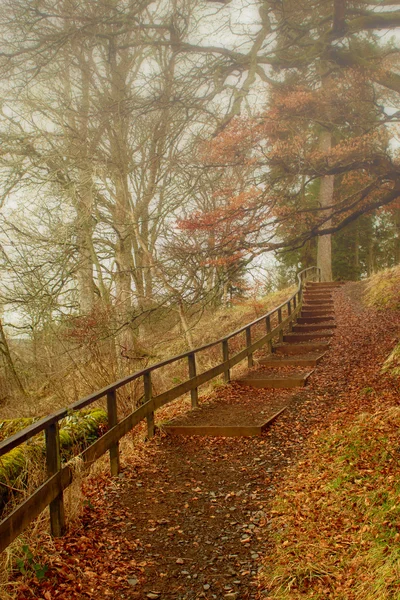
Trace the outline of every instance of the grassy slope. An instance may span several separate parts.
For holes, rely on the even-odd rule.
[[[310,445],[307,458],[290,471],[273,506],[274,517],[273,533],[275,548],[265,560],[260,582],[263,598],[286,600],[308,599],[319,600],[330,598],[346,600],[394,600],[400,598],[400,467],[399,440],[400,407],[389,407],[372,414],[362,414],[348,428],[339,427],[314,437]],[[368,306],[383,310],[387,308],[399,308],[399,296],[400,267],[376,275],[367,282],[364,302]],[[385,365],[394,375],[393,360]]]
[[[378,600],[400,598],[400,494],[399,433],[400,409],[396,407],[373,415],[363,415],[347,430],[335,431],[317,438],[308,459],[298,465],[292,480],[285,481],[285,489],[275,503],[275,551],[266,561],[262,579],[263,588],[269,591],[269,598],[290,599],[310,598],[320,600],[328,598],[356,600]]]
[[[391,269],[386,269],[378,273],[369,279],[366,291],[365,300],[366,305],[381,310],[386,308],[400,310],[400,265]],[[400,376],[400,342],[395,347],[389,356],[384,366],[384,370],[397,376]]]

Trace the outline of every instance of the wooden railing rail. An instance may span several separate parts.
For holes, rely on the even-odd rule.
[[[146,418],[149,438],[154,435],[154,414],[156,410],[190,391],[192,408],[198,406],[198,387],[222,374],[225,382],[230,382],[230,369],[243,360],[247,359],[249,368],[253,365],[253,353],[266,344],[272,350],[272,340],[277,336],[282,339],[284,329],[292,325],[301,309],[303,288],[307,280],[320,280],[320,271],[318,267],[311,267],[302,271],[297,275],[298,285],[297,289],[291,297],[268,313],[222,338],[160,362],[125,377],[78,401],[43,418],[0,443],[0,457],[22,444],[41,432],[45,431],[47,473],[48,479],[0,523],[0,551],[4,550],[46,507],[50,506],[50,522],[52,535],[61,536],[65,529],[63,492],[73,481],[73,467],[69,464],[62,466],[61,462],[59,432],[59,421],[75,411],[83,408],[102,398],[106,398],[109,430],[78,456],[89,466],[107,451],[110,451],[110,463],[111,473],[114,477],[119,471],[119,440],[140,422]],[[153,396],[151,372],[183,359],[187,359],[189,379],[160,394]],[[117,407],[117,390],[142,376],[144,387],[144,404],[122,420],[118,420]],[[198,353],[220,344],[222,363],[198,375],[195,358]],[[229,351],[229,340],[245,332],[246,345],[244,349],[231,357]],[[260,339],[252,340],[252,328],[261,323],[265,324],[266,333]],[[278,325],[272,328],[271,320],[277,314]]]

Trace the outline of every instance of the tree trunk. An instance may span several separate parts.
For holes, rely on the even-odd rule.
[[[12,358],[9,346],[6,338],[3,326],[0,319],[0,352],[4,359],[7,369],[13,380],[19,392],[25,397],[26,393],[21,381],[19,377]]]
[[[400,208],[395,209],[394,218],[395,230],[394,253],[394,261],[395,265],[396,265],[400,264]]]
[[[184,308],[183,300],[178,300],[178,311],[184,335],[189,349],[193,349],[195,346],[192,334],[191,329],[187,320]]]
[[[119,348],[119,355],[126,358],[131,357],[133,358],[132,353],[136,347],[136,337],[134,333],[132,324],[133,320],[132,310],[133,306],[132,299],[133,295],[132,286],[132,273],[133,269],[132,258],[132,251],[130,217],[129,205],[127,197],[128,191],[126,180],[122,181],[122,176],[116,174],[117,181],[116,190],[116,203],[114,219],[114,226],[117,233],[117,241],[115,249],[116,270],[115,277],[117,328],[118,332],[116,341]]]
[[[367,275],[370,276],[375,272],[375,264],[374,245],[374,241],[371,235],[368,241],[368,245],[367,264]]]
[[[77,243],[79,258],[77,277],[80,311],[83,315],[93,312],[95,301],[95,292],[92,253],[91,254],[92,236],[92,223],[93,200],[90,187],[92,182],[90,174],[85,171],[80,174],[81,179],[79,192],[79,196],[76,200],[77,220],[76,218]]]
[[[317,265],[321,270],[321,281],[326,282],[332,281],[332,261],[331,234],[318,236],[317,251]],[[323,209],[321,213],[324,218],[323,228],[329,228],[331,225],[331,219],[329,218],[332,212],[333,199],[334,185],[334,175],[328,175],[321,178],[319,197],[319,206]],[[321,152],[328,154],[332,146],[332,135],[329,130],[325,129],[320,134],[319,148]]]

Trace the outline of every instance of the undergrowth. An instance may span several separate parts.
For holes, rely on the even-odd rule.
[[[19,588],[32,576],[46,577],[46,553],[51,555],[52,542],[48,534],[48,519],[45,511],[23,534],[12,543],[2,555],[0,562],[0,599],[11,600],[15,597],[15,590]],[[202,318],[193,324],[193,337],[196,345],[201,345],[219,338],[257,318],[281,303],[293,292],[295,288],[290,288],[271,295],[261,301],[247,300],[228,309],[220,309],[211,314],[204,314]],[[85,501],[81,486],[85,487],[83,471],[65,492],[67,522],[71,527],[82,511]],[[144,438],[145,427],[142,423],[120,442],[126,452],[121,452],[122,460],[137,461]],[[5,438],[34,421],[34,418],[21,418],[25,410],[21,403],[18,408],[12,406],[12,415],[21,417],[17,419],[0,422],[0,438]],[[163,408],[157,412],[157,424],[161,423],[187,411],[190,406],[190,399],[186,395],[176,402]],[[160,381],[156,382],[158,394],[164,385],[176,384],[187,377],[186,362],[181,373],[179,362],[168,367],[168,371],[160,375]],[[168,342],[166,338],[163,344],[159,345],[156,360],[178,354],[186,350],[183,339],[176,335]],[[67,418],[61,431],[61,444],[63,448],[69,447],[69,440],[76,427],[76,414]],[[221,361],[219,346],[215,356],[211,353],[205,354],[201,357],[203,369],[210,368],[213,360]],[[108,471],[108,457],[103,457],[94,465],[98,473]],[[210,394],[219,382],[215,380],[202,387],[203,394]],[[200,398],[203,405],[210,401],[210,395]],[[39,448],[40,459],[37,464],[43,464],[43,450]],[[52,399],[48,410],[54,410],[57,406]],[[41,417],[45,403],[41,402],[39,408]],[[0,470],[8,456],[0,459]],[[10,412],[2,407],[2,414]],[[238,365],[234,368],[240,370],[242,366]],[[101,409],[97,408],[97,412],[103,414]],[[25,456],[21,460],[24,466]]]
[[[273,532],[275,547],[266,559],[260,580],[262,598],[285,600],[311,599],[320,600],[331,598],[345,600],[394,600],[400,597],[400,453],[399,438],[400,408],[394,407],[371,415],[363,414],[348,430],[333,431],[316,438],[309,456],[285,479],[285,487],[273,505]]]
[[[375,308],[379,310],[392,309],[400,309],[400,265],[392,268],[382,270],[368,278],[364,296],[364,302],[367,306]]]
[[[82,339],[80,346],[62,338],[62,331],[58,333],[60,344],[42,348],[46,359],[45,365],[30,368],[28,377],[25,372],[30,361],[27,347],[17,363],[27,391],[26,397],[21,397],[17,389],[0,400],[0,419],[12,419],[40,417],[65,406],[129,374],[188,350],[188,342],[179,324],[174,319],[155,315],[151,321],[142,324],[137,340],[143,351],[129,354],[119,353],[117,361],[115,354],[115,345],[111,339],[96,338],[91,330],[89,341]],[[232,306],[213,309],[201,307],[193,307],[187,318],[194,346],[201,346],[220,338],[256,319],[280,304],[294,292],[295,285],[261,298],[248,298],[238,301]],[[187,360],[154,373],[153,385],[157,394],[187,378]],[[121,415],[126,414],[135,409],[143,393],[142,387],[136,382],[119,391],[119,407]],[[215,359],[220,359],[220,347],[203,352],[197,357],[203,370],[213,367]]]
[[[380,310],[390,309],[395,310],[400,310],[400,265],[390,269],[386,269],[373,275],[368,279],[363,300],[365,305]],[[383,366],[383,372],[387,372],[395,376],[400,376],[400,343],[398,343],[388,357]]]
[[[384,372],[388,372],[392,375],[396,376],[400,376],[400,343],[395,346],[395,347],[386,360],[383,366],[382,371]]]

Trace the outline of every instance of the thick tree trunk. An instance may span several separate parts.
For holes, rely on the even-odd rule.
[[[332,259],[331,234],[318,236],[317,253],[317,265],[321,270],[321,281],[332,281]],[[319,204],[321,209],[321,214],[324,218],[323,228],[329,228],[331,225],[331,219],[329,218],[332,212],[334,185],[334,175],[328,175],[321,178],[319,197]],[[332,146],[332,135],[329,130],[325,129],[320,134],[319,148],[321,152],[328,154]]]
[[[395,211],[394,216],[395,231],[394,252],[394,261],[396,265],[400,264],[400,210],[398,207]]]
[[[116,341],[119,348],[119,356],[126,358],[133,358],[133,353],[136,348],[136,338],[133,328],[133,314],[132,316],[133,306],[132,273],[133,269],[132,248],[132,232],[130,224],[130,215],[128,199],[128,190],[126,180],[121,181],[122,177],[117,174],[116,198],[115,218],[114,225],[117,232],[117,241],[115,249],[116,270],[115,279],[117,326],[118,333]]]
[[[109,74],[111,81],[111,87],[110,92],[112,101],[108,129],[110,141],[110,153],[113,166],[112,177],[114,188],[114,195],[113,226],[117,236],[115,248],[115,255],[116,271],[114,276],[115,290],[116,326],[116,345],[121,371],[127,363],[125,359],[134,359],[138,349],[137,341],[133,324],[133,273],[135,268],[132,251],[133,247],[133,231],[129,182],[130,147],[128,140],[129,130],[127,112],[120,110],[129,97],[127,83],[130,67],[129,50],[118,51],[113,39],[109,46]]]
[[[354,262],[353,260],[354,267],[357,277],[359,276],[359,269],[360,265],[359,254],[359,223],[360,222],[356,221],[355,226],[354,250]]]
[[[367,275],[370,276],[375,272],[375,257],[374,246],[374,242],[371,235],[371,237],[368,242],[367,266]]]
[[[78,258],[76,276],[78,291],[79,308],[82,314],[87,314],[93,311],[95,303],[95,288],[92,250],[93,220],[93,170],[90,151],[89,128],[91,71],[89,67],[90,55],[83,50],[78,50],[76,56],[80,71],[79,85],[77,86],[70,71],[69,57],[65,57],[65,68],[63,81],[65,97],[72,106],[75,99],[75,94],[80,94],[76,111],[67,111],[66,116],[68,125],[66,129],[67,151],[72,160],[73,167],[77,167],[79,172],[78,180],[75,185],[69,185],[68,189],[76,212],[76,243]],[[66,182],[70,183],[67,177]]]

